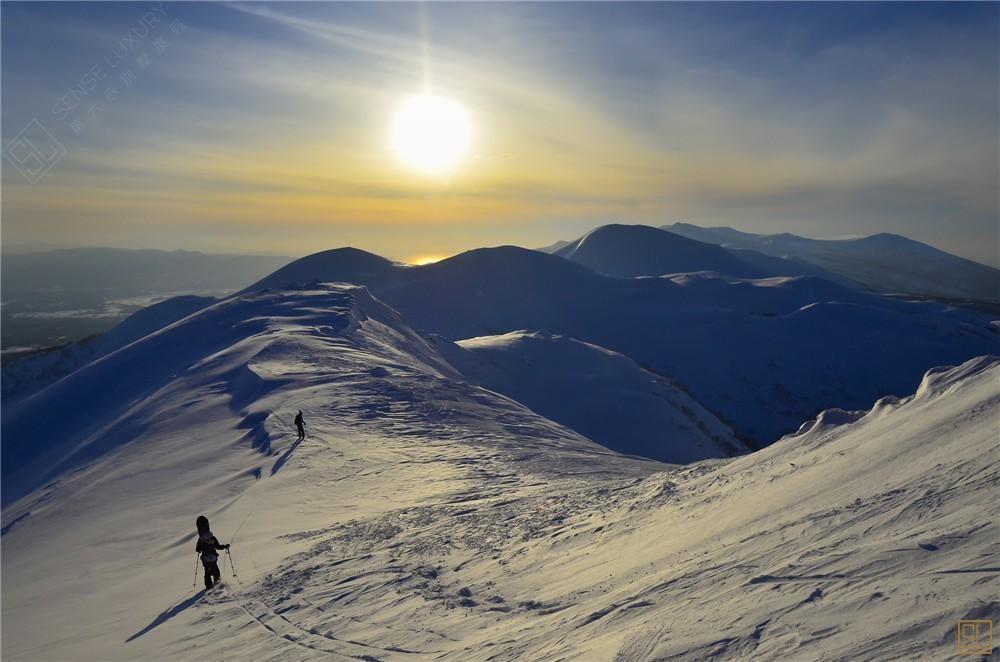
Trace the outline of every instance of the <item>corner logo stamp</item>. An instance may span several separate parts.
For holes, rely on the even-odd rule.
[[[992,620],[959,620],[957,626],[957,654],[962,655],[977,655],[990,654],[992,650]]]
[[[31,120],[6,146],[3,150],[3,154],[12,165],[31,184],[36,184],[54,166],[64,157],[68,150],[36,119]]]

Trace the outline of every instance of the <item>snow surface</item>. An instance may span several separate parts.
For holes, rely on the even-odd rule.
[[[567,337],[541,332],[515,332],[460,341],[458,351],[445,351],[445,356],[468,377],[493,390],[507,395],[549,419],[556,421],[613,450],[673,463],[687,463],[712,457],[726,457],[747,452],[747,447],[735,437],[731,429],[706,410],[692,398],[666,380],[643,369],[621,354]]]
[[[1000,359],[982,358],[927,374],[912,398],[886,398],[848,425],[821,424],[740,459],[710,459],[681,468],[618,455],[504,396],[469,383],[439,351],[361,287],[331,285],[247,294],[218,302],[106,355],[4,411],[3,657],[18,660],[223,659],[457,659],[940,659],[952,653],[957,618],[997,618]],[[226,587],[208,595],[191,588],[195,517],[208,514],[217,536],[233,545],[239,580],[226,570]],[[290,419],[299,408],[305,412],[308,437],[296,443]]]

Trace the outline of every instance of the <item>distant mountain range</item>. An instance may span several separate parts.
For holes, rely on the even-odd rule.
[[[657,276],[703,271],[743,278],[802,276],[819,278],[848,287],[861,287],[883,293],[934,298],[960,303],[1000,305],[1000,270],[973,262],[898,235],[880,234],[853,240],[813,240],[789,234],[757,235],[723,227],[703,228],[684,222],[657,228],[639,225],[604,225],[573,241],[560,241],[540,249],[604,274],[621,277]],[[291,257],[262,255],[213,255],[190,251],[135,250],[107,248],[77,248],[30,252],[5,252],[2,259],[2,343],[4,359],[105,332],[134,311],[173,296],[190,294],[216,296],[235,291],[291,263]],[[345,277],[361,277],[373,283],[399,268],[389,260],[361,251],[351,260],[342,252],[337,261]],[[297,283],[310,274],[314,263],[325,259],[323,252],[294,262],[294,267],[276,272],[273,277]]]
[[[117,297],[134,296],[142,293],[211,290],[234,290],[290,262],[290,257],[261,255],[220,255],[181,250],[167,251],[146,249],[90,248],[73,248],[31,253],[5,254],[2,259],[3,299],[31,294],[86,292],[103,292]]]
[[[601,273],[622,277],[655,276],[687,272],[706,271],[746,278],[763,278],[777,276],[812,276],[847,284],[849,280],[796,258],[776,257],[752,250],[733,250],[648,226],[612,224],[599,227],[584,236],[553,251],[555,255],[589,267]]]
[[[165,298],[182,294],[222,294],[236,290],[289,262],[289,257],[258,255],[215,255],[189,251],[138,250],[109,248],[75,248],[28,253],[4,254],[0,263],[2,279],[3,325],[2,341],[5,352],[12,348],[29,349],[65,343],[107,330],[136,310]]]
[[[1000,303],[1000,270],[945,252],[926,244],[898,235],[882,233],[858,239],[830,240],[811,239],[791,234],[759,235],[722,227],[706,228],[687,223],[676,223],[658,228],[640,225],[604,225],[573,241],[560,241],[537,250],[558,255],[610,275],[627,276],[656,276],[699,268],[734,275],[757,277],[772,275],[813,275],[845,284],[852,283],[883,293],[936,298],[962,302]]]
[[[698,241],[717,245],[729,249],[750,250],[772,256],[803,261],[878,291],[953,299],[1000,302],[1000,270],[951,254],[928,245],[899,235],[882,233],[858,239],[828,240],[811,239],[788,233],[765,235],[742,232],[726,227],[705,228],[686,223],[662,226],[663,230]]]

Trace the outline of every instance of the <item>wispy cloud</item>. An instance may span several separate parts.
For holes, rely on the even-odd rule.
[[[998,9],[935,10],[918,8],[641,5],[335,5],[234,3],[222,6],[171,5],[188,28],[140,82],[81,137],[69,137],[67,157],[34,187],[4,172],[4,237],[26,242],[54,232],[83,239],[89,233],[110,233],[128,243],[143,244],[179,228],[193,248],[231,232],[243,248],[302,251],[371,229],[365,246],[391,255],[457,250],[501,233],[530,246],[545,243],[566,229],[606,220],[661,222],[678,219],[825,235],[890,230],[930,240],[987,261],[986,244],[996,244],[998,156],[995,36],[978,26]],[[4,17],[4,139],[32,115],[44,114],[73,77],[79,53],[100,53],[119,27],[107,24],[115,6],[92,17],[54,5]],[[400,98],[420,90],[429,80],[439,92],[461,98],[475,118],[475,150],[466,167],[450,178],[429,180],[406,171],[389,153],[387,125]],[[69,35],[76,45],[61,63],[43,47]],[[403,242],[426,242],[428,225],[453,227],[451,235],[433,233],[433,242],[402,251]],[[10,30],[11,20],[26,26],[24,36]]]

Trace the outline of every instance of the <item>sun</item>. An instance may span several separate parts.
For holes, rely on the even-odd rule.
[[[467,153],[471,145],[472,129],[469,115],[461,104],[451,99],[428,94],[407,98],[394,115],[392,130],[392,146],[398,156],[407,165],[425,174],[442,174],[453,170]]]

